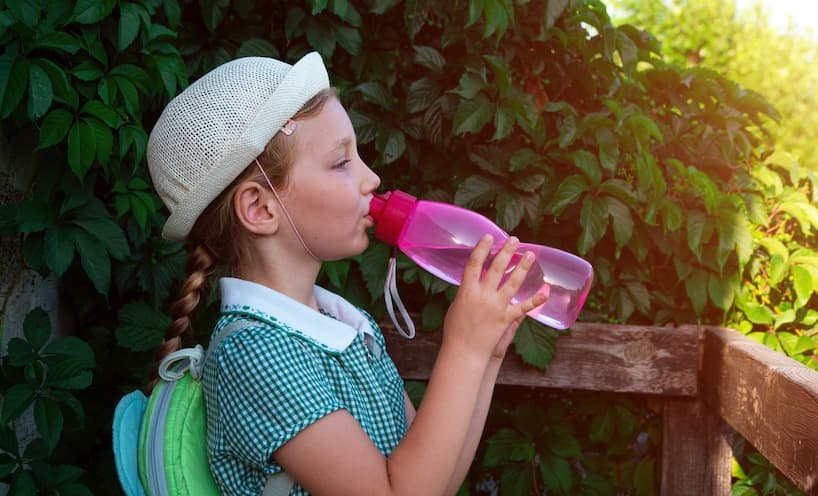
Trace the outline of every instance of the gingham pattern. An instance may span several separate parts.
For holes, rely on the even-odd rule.
[[[372,338],[376,349],[385,350],[384,337],[370,316],[359,309],[351,319],[344,315],[337,316],[341,321],[351,320],[365,323],[365,329],[357,329],[353,340],[344,350],[334,349],[314,333],[310,336],[286,323],[287,309],[261,308],[235,304],[224,306],[214,333],[237,319],[252,319],[254,324],[235,332],[224,339],[215,358],[207,361],[204,378],[208,423],[208,451],[212,473],[223,494],[259,495],[262,491],[267,475],[279,472],[282,468],[271,458],[276,449],[321,417],[339,409],[345,409],[351,413],[384,456],[388,456],[405,434],[406,424],[403,383],[387,353],[371,353],[365,342]],[[318,301],[322,308],[339,309],[338,301]],[[326,324],[327,316],[314,312],[316,325]],[[309,494],[296,483],[290,495]],[[348,302],[330,293],[342,303],[341,308],[354,308]],[[277,309],[285,314],[282,319],[272,315]]]

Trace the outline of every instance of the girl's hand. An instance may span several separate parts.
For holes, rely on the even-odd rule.
[[[518,261],[511,274],[505,277],[509,264],[519,244],[519,240],[515,237],[509,238],[484,273],[483,268],[493,244],[492,236],[487,235],[478,242],[471,255],[464,271],[461,285],[444,321],[444,341],[455,342],[466,350],[487,358],[491,357],[502,358],[513,337],[515,331],[525,314],[545,302],[547,295],[538,294],[513,305],[511,300],[518,290],[534,261],[534,255],[528,251]]]

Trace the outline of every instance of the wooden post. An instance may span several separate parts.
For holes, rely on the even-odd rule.
[[[661,472],[661,496],[729,496],[731,492],[731,473],[733,456],[731,450],[732,429],[710,410],[698,398],[665,398],[663,405],[663,430]]]
[[[818,418],[818,372],[811,369],[731,329],[704,326],[701,374],[701,396],[703,401],[757,449],[785,475],[808,495],[818,495],[818,428],[815,423]]]

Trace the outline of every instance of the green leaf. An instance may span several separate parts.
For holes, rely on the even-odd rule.
[[[502,229],[508,232],[512,231],[519,225],[523,218],[525,211],[524,202],[519,194],[502,191],[497,194],[496,201],[497,223]]]
[[[381,149],[383,164],[389,164],[402,157],[406,149],[406,142],[404,133],[400,129],[393,128],[388,129],[388,133]]]
[[[503,465],[509,461],[530,461],[534,456],[534,446],[532,442],[513,429],[507,428],[502,428],[488,439],[483,464],[487,467],[493,467]]]
[[[62,226],[56,225],[46,231],[44,242],[44,259],[48,268],[58,277],[61,277],[70,265],[74,257],[74,243],[72,234],[72,230]]]
[[[73,122],[73,115],[65,109],[55,109],[48,114],[43,121],[40,127],[38,149],[42,149],[50,147],[62,141],[68,132]]]
[[[5,425],[10,421],[16,420],[33,402],[36,396],[36,391],[30,384],[14,384],[5,392],[2,405],[2,414],[0,414],[0,423]]]
[[[23,95],[28,85],[29,73],[29,62],[26,58],[19,57],[15,59],[11,56],[7,54],[0,57],[0,104],[0,118],[4,119],[8,116],[15,110]]]
[[[595,130],[595,135],[597,140],[599,159],[602,167],[611,172],[615,171],[618,163],[620,151],[619,150],[619,142],[615,134],[610,129],[602,127]]]
[[[430,78],[425,77],[412,82],[409,87],[406,99],[406,110],[410,113],[414,113],[426,110],[440,95],[440,89],[438,84]]]
[[[92,24],[100,21],[110,14],[115,4],[114,0],[78,0],[75,6],[71,17],[73,21],[82,24]]]
[[[664,226],[668,231],[673,232],[679,230],[683,222],[683,215],[682,208],[677,204],[670,201],[663,201],[661,204],[661,211],[664,222]]]
[[[240,45],[236,53],[236,57],[258,56],[271,57],[279,57],[279,53],[275,46],[270,41],[260,38],[249,38]]]
[[[84,118],[83,121],[91,130],[95,138],[96,148],[96,155],[97,161],[103,168],[108,166],[113,146],[113,133],[109,127],[96,119],[90,118]]]
[[[55,51],[60,51],[72,55],[79,51],[81,47],[79,40],[75,37],[68,33],[60,31],[52,31],[36,38],[32,48],[40,48],[51,49]]]
[[[773,325],[773,315],[771,310],[767,307],[754,302],[748,302],[741,305],[741,309],[744,311],[745,315],[750,322],[756,324]]]
[[[166,315],[147,303],[140,301],[126,304],[118,313],[118,319],[120,323],[115,332],[118,345],[137,352],[150,350],[162,343],[165,332],[171,323],[171,319]]]
[[[360,55],[362,41],[359,30],[355,27],[345,26],[338,24],[333,24],[332,29],[336,40],[347,53],[353,56]]]
[[[552,197],[549,205],[552,213],[557,216],[568,206],[577,203],[582,194],[590,189],[586,179],[581,175],[575,174],[568,177],[561,182],[556,191]]]
[[[737,273],[719,276],[717,273],[709,273],[708,289],[711,301],[719,308],[723,310],[727,310],[732,306],[735,295],[740,288],[740,281]]]
[[[19,338],[10,338],[8,345],[8,365],[15,367],[23,367],[36,361],[38,357],[35,350],[30,343]]]
[[[213,33],[222,21],[225,13],[230,4],[230,0],[199,0],[199,8],[205,25],[210,32]]]
[[[457,135],[461,135],[469,133],[475,134],[479,133],[492,118],[494,111],[494,104],[482,95],[480,95],[474,100],[469,99],[461,100],[453,120],[453,134]]]
[[[553,357],[557,332],[530,318],[525,318],[520,325],[514,338],[515,352],[520,356],[524,363],[546,370]]]
[[[516,150],[509,161],[509,172],[514,172],[525,169],[525,168],[542,163],[542,157],[533,150],[529,148],[521,148]]]
[[[23,469],[15,471],[12,482],[9,489],[9,496],[20,496],[37,494],[37,487],[32,476],[29,471]]]
[[[636,494],[641,496],[655,494],[656,483],[655,479],[656,475],[655,462],[654,458],[650,457],[645,457],[638,463],[633,476],[634,485],[637,491]]]
[[[29,119],[36,120],[43,116],[51,106],[54,95],[51,81],[47,73],[38,65],[34,64],[29,64],[29,76],[28,80],[29,86],[29,96],[27,108]]]
[[[720,216],[718,225],[719,233],[718,259],[720,268],[722,268],[729,254],[735,252],[737,256],[740,266],[744,266],[749,259],[752,252],[753,240],[751,228],[750,224],[746,216],[742,211],[725,212]]]
[[[608,221],[607,203],[604,198],[589,195],[584,198],[582,208],[580,212],[580,225],[584,228],[578,242],[578,250],[581,255],[587,254],[600,241],[607,231]]]
[[[818,291],[818,281],[813,280],[811,272],[807,269],[799,265],[794,265],[791,269],[791,275],[795,292],[797,296],[795,304],[798,308],[804,306],[810,299],[814,292]]]
[[[461,206],[468,208],[473,208],[485,205],[495,198],[497,191],[497,184],[493,181],[482,176],[476,175],[470,176],[458,186],[454,199],[455,204]]]
[[[6,3],[6,6],[16,20],[28,27],[34,27],[37,23],[40,17],[40,2],[33,0],[15,0]]]
[[[634,226],[634,221],[630,209],[622,202],[618,199],[611,196],[602,197],[606,203],[610,219],[610,225],[613,232],[617,247],[622,248],[629,242],[633,234]]]
[[[589,438],[592,442],[597,443],[605,444],[609,443],[615,432],[615,421],[613,411],[609,409],[606,409],[595,415],[589,426]]]
[[[497,109],[494,116],[494,120],[495,132],[491,139],[493,141],[502,139],[508,136],[513,129],[514,124],[516,120],[516,110],[508,106],[501,104]]]
[[[428,46],[414,45],[413,47],[414,51],[413,62],[429,69],[437,73],[441,73],[446,65],[446,60],[435,47]]]
[[[359,92],[365,101],[375,104],[385,110],[391,108],[391,102],[389,93],[385,86],[379,82],[373,81],[359,84],[353,88],[353,90]]]
[[[479,75],[471,71],[467,71],[462,74],[457,87],[449,92],[460,96],[466,100],[471,100],[478,96],[478,95],[486,83],[485,79]]]
[[[384,243],[372,243],[362,255],[360,269],[368,290],[373,301],[379,298],[383,295],[384,286],[390,257],[390,247]]]
[[[494,82],[498,89],[499,98],[505,98],[507,95],[512,82],[511,69],[507,61],[503,58],[491,55],[483,55],[483,57],[488,63],[491,68],[494,75]]]
[[[62,356],[70,357],[76,359],[85,367],[89,368],[94,366],[95,362],[93,350],[86,342],[79,338],[74,336],[60,336],[46,345],[41,352],[45,355]]]
[[[573,486],[573,477],[570,464],[565,458],[549,455],[541,458],[539,466],[541,476],[545,485],[551,490],[565,493],[571,490]]]
[[[425,331],[438,329],[442,328],[448,306],[438,299],[433,299],[423,307],[421,314],[421,328]]]
[[[30,200],[18,207],[15,213],[15,222],[17,223],[19,232],[26,233],[38,232],[44,230],[55,223],[57,218],[56,213],[52,207],[43,201],[34,200]]]
[[[560,148],[565,148],[571,144],[575,140],[577,132],[577,126],[576,119],[572,114],[563,119],[560,129],[559,144]]]
[[[24,334],[28,342],[35,350],[39,350],[44,346],[51,334],[51,323],[48,315],[40,306],[30,311],[26,316],[24,320],[23,327]]]
[[[89,115],[95,117],[103,122],[112,129],[118,127],[118,119],[115,111],[104,103],[98,100],[90,100],[84,104],[80,111],[81,114]]]
[[[119,51],[123,51],[134,42],[139,32],[140,22],[140,10],[144,9],[135,3],[127,2],[122,2],[120,5],[120,17],[118,29],[118,35],[117,39],[118,43]]]
[[[58,404],[53,400],[42,396],[35,401],[33,410],[36,427],[40,435],[47,443],[50,451],[53,451],[59,441],[63,428],[63,416]]]
[[[98,240],[86,231],[81,230],[77,230],[74,235],[75,244],[83,268],[96,289],[101,295],[106,295],[110,284],[111,274],[110,259],[108,253]]]
[[[703,270],[695,269],[685,280],[685,286],[688,297],[697,315],[701,315],[708,298],[708,273]]]
[[[570,154],[571,160],[578,169],[580,169],[588,180],[591,187],[596,187],[601,183],[602,171],[595,155],[586,150],[578,150]]]
[[[82,181],[90,168],[96,153],[96,142],[94,134],[90,127],[83,122],[75,122],[68,133],[68,161],[74,174]]]

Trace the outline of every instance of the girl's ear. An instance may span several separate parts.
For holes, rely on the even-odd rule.
[[[251,181],[246,181],[238,185],[233,198],[233,207],[239,221],[245,229],[254,234],[263,235],[275,234],[279,227],[279,215],[278,206],[272,194],[258,183]]]

